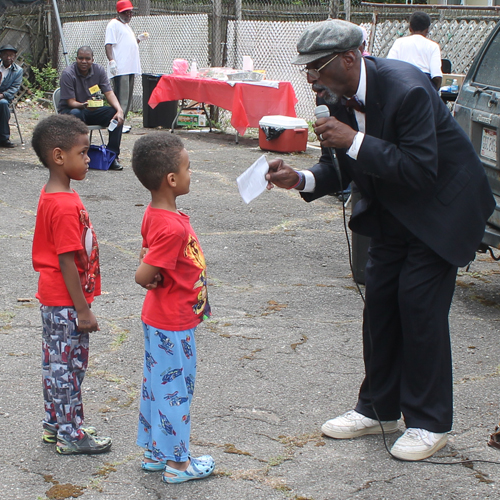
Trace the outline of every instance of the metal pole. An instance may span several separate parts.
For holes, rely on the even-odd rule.
[[[346,21],[349,21],[350,23],[351,17],[351,0],[344,0],[344,5],[345,15]]]
[[[54,12],[57,23],[61,41],[62,48],[63,50],[63,54],[65,58],[66,66],[69,66],[68,52],[67,52],[64,39],[62,27],[58,8],[57,4],[57,0],[53,0],[53,4]]]
[[[222,65],[222,28],[221,24],[222,20],[222,0],[213,0],[213,22],[212,26],[213,32],[212,38],[213,42],[212,49],[212,67],[218,67]]]
[[[369,40],[368,47],[367,49],[370,54],[373,54],[373,48],[375,40],[376,33],[376,29],[378,18],[378,12],[374,11],[372,15],[372,27],[371,27]]]
[[[236,68],[238,64],[238,42],[240,26],[240,22],[242,19],[242,0],[235,0],[235,18],[236,22],[235,23],[234,46],[234,67]]]

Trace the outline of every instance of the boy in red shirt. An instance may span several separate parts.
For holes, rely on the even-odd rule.
[[[191,457],[189,448],[190,430],[190,406],[193,395],[196,372],[196,354],[194,334],[196,327],[210,312],[207,296],[205,258],[187,215],[177,210],[176,198],[189,192],[191,171],[188,154],[178,136],[161,132],[149,134],[138,139],[134,145],[132,167],[140,182],[151,192],[152,200],[145,212],[142,225],[143,249],[141,261],[135,276],[136,282],[148,289],[142,311],[142,317],[145,341],[145,353],[137,444],[145,449],[142,468],[149,471],[163,471],[162,480],[167,483],[178,483],[207,477],[214,471],[215,463],[211,456]]]
[[[40,273],[37,296],[41,304],[43,332],[42,347],[42,371],[45,412],[43,442],[57,443],[56,449],[59,454],[92,454],[107,452],[111,446],[111,438],[95,438],[95,428],[83,428],[84,415],[81,394],[81,385],[88,365],[89,333],[99,330],[96,318],[90,308],[93,298],[101,293],[99,254],[96,236],[86,210],[78,195],[70,186],[70,180],[83,180],[88,170],[89,158],[87,154],[89,147],[88,128],[83,122],[70,115],[55,115],[41,121],[35,128],[32,139],[32,145],[41,162],[49,171],[49,180],[42,189],[38,206],[32,253],[34,270]]]

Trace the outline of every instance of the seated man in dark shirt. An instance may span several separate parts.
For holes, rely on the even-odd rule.
[[[76,62],[66,68],[63,72],[60,79],[60,99],[57,111],[62,114],[71,114],[77,117],[89,125],[99,125],[107,128],[112,120],[117,120],[117,127],[109,133],[108,149],[116,154],[116,158],[110,166],[110,170],[122,170],[123,168],[118,161],[124,118],[123,111],[110,85],[105,69],[93,62],[93,50],[87,46],[78,48]],[[93,98],[98,97],[102,92],[111,106],[90,107],[89,101],[97,102]]]

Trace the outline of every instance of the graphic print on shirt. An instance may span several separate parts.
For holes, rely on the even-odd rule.
[[[82,239],[83,250],[78,251],[76,254],[76,258],[84,271],[80,278],[83,289],[87,293],[92,293],[94,290],[96,277],[100,275],[99,258],[99,252],[97,240],[94,230],[86,210],[80,210],[80,222],[83,226]]]
[[[189,239],[184,252],[184,256],[191,260],[201,271],[199,278],[194,284],[193,289],[200,288],[197,298],[197,303],[192,305],[193,311],[196,315],[203,313],[203,319],[207,318],[212,314],[208,302],[206,272],[206,264],[203,252],[196,239],[191,235],[189,235]]]

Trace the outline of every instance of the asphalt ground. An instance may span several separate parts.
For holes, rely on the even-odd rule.
[[[257,140],[246,136],[237,144],[230,134],[179,132],[190,155],[193,172],[190,193],[178,199],[179,208],[190,215],[207,259],[212,318],[197,329],[198,375],[192,410],[192,455],[211,454],[216,459],[216,470],[209,479],[176,485],[161,484],[160,474],[141,471],[141,449],[135,446],[143,353],[140,314],[144,291],[133,281],[141,242],[139,225],[150,195],[135,178],[130,166],[131,148],[139,135],[150,133],[135,116],[132,131],[123,137],[122,172],[90,171],[84,181],[73,183],[88,210],[100,243],[103,294],[93,302],[101,331],[91,334],[90,366],[83,385],[86,422],[114,439],[111,453],[92,456],[61,456],[41,440],[43,414],[40,370],[41,322],[36,298],[37,276],[31,266],[31,246],[39,192],[48,175],[29,147],[0,151],[0,453],[1,498],[38,500],[47,498],[116,499],[324,500],[343,499],[472,499],[499,498],[499,465],[480,462],[464,465],[442,465],[398,462],[389,456],[379,435],[341,441],[321,436],[321,423],[354,407],[362,378],[361,323],[362,302],[351,278],[342,221],[342,206],[333,196],[307,204],[294,192],[279,190],[267,191],[247,206],[240,198],[235,178],[261,155]],[[468,271],[461,268],[450,317],[454,365],[455,418],[449,444],[434,457],[437,462],[477,459],[500,462],[500,451],[487,446],[488,437],[500,417],[499,404],[500,351],[498,347],[500,300],[500,264],[481,254]],[[33,125],[48,112],[29,105],[19,111],[24,134],[29,138]],[[318,156],[318,149],[310,148],[303,154],[282,155],[294,168],[308,168]],[[390,447],[399,433],[386,437]],[[12,141],[20,142],[13,127]]]

